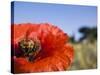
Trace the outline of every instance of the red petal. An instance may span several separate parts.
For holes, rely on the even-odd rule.
[[[67,69],[68,69],[72,62],[71,62],[73,58],[73,51],[71,47],[69,49],[69,46],[65,46],[62,50],[61,48],[57,53],[55,50],[55,54],[44,58],[42,58],[33,62],[29,62],[24,58],[15,58],[14,61],[14,65],[15,73],[23,73],[28,72],[26,73],[33,72],[41,72],[56,71],[63,71]],[[71,56],[70,54],[71,52]]]
[[[24,57],[14,58],[15,73],[36,72],[53,71],[57,71],[64,70],[68,68],[72,62],[73,58],[73,49],[68,43],[66,46],[67,40],[68,42],[68,38],[67,34],[63,33],[63,31],[57,27],[46,23],[44,24],[27,24],[15,25],[11,26],[14,27],[14,37],[12,39],[14,43],[11,43],[14,45],[14,49],[15,53],[20,53],[20,50],[18,48],[18,43],[20,40],[22,38],[26,36],[28,37],[26,38],[33,38],[37,37],[40,40],[42,49],[40,53],[41,54],[37,54],[39,55],[36,57],[41,59],[37,59],[33,62],[30,62],[25,59]]]

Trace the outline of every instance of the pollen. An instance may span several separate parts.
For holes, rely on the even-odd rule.
[[[33,61],[33,57],[34,59],[35,57],[39,52],[41,49],[41,45],[39,40],[33,39],[23,39],[19,42],[19,46],[20,50],[24,53],[22,54],[30,60],[28,61]]]

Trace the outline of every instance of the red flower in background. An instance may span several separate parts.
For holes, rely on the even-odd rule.
[[[40,72],[57,71],[63,71],[67,69],[68,69],[71,64],[73,60],[73,49],[68,43],[68,38],[67,34],[65,34],[62,30],[55,26],[45,23],[41,24],[21,24],[15,25],[17,24],[12,25],[12,32],[14,32],[12,36],[13,36],[11,40],[12,40],[12,51],[14,51],[14,54],[12,56],[12,60],[14,64],[14,73],[23,73],[36,72]]]

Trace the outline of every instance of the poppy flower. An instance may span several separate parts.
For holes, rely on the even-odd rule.
[[[12,53],[13,51],[12,57],[12,61],[14,69],[13,73],[26,73],[39,72],[43,72],[60,71],[64,71],[68,69],[72,63],[73,59],[73,50],[72,46],[68,43],[68,39],[69,39],[67,34],[62,31],[61,29],[56,26],[46,23],[36,24],[32,24],[29,23],[25,24],[17,24],[11,25],[12,31],[11,44],[12,42]]]

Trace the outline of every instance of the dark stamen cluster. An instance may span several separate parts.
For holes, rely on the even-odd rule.
[[[22,51],[24,55],[24,56],[28,57],[28,58],[30,61],[33,60],[33,59],[39,51],[40,51],[41,47],[39,40],[37,41],[38,40],[34,40],[28,39],[30,40],[24,39],[19,42],[19,47],[21,51],[22,49]]]

